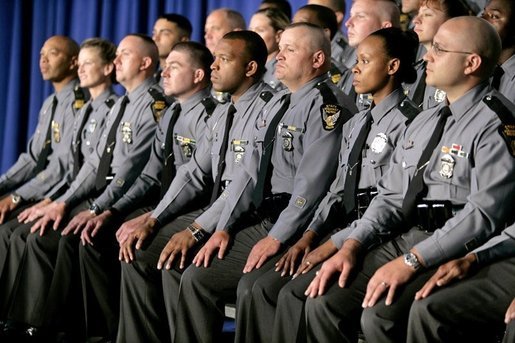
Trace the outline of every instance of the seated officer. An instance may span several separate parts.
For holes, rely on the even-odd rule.
[[[159,56],[159,70],[164,70],[166,64],[166,60],[174,45],[180,42],[189,41],[191,37],[192,30],[192,26],[188,18],[178,14],[172,13],[168,13],[160,16],[155,23],[152,32],[152,38],[158,48]]]
[[[84,95],[78,87],[77,72],[77,57],[80,49],[77,43],[68,37],[62,36],[53,36],[46,41],[41,49],[39,65],[43,79],[51,81],[54,91],[44,102],[39,113],[37,128],[28,143],[27,152],[21,154],[15,164],[0,177],[0,224],[14,218],[29,203],[43,199],[45,193],[61,180],[66,166],[68,153],[71,142],[73,123],[76,112],[81,108],[85,101]]]
[[[232,182],[238,170],[243,168],[242,161],[255,144],[253,132],[258,115],[273,95],[273,90],[262,81],[267,52],[265,43],[257,33],[249,31],[236,31],[225,34],[215,49],[214,60],[210,67],[213,90],[231,93],[231,102],[217,107],[207,122],[208,128],[199,142],[190,161],[177,169],[177,173],[166,193],[153,211],[125,224],[118,230],[117,235],[120,245],[120,258],[122,262],[121,299],[121,316],[117,342],[168,340],[174,329],[176,300],[178,292],[178,285],[182,272],[209,233],[213,231],[225,198],[220,193]]]
[[[17,281],[12,292],[12,300],[7,317],[11,320],[29,325],[28,330],[33,334],[41,329],[52,329],[66,319],[71,322],[70,326],[81,326],[80,318],[69,316],[67,305],[75,301],[81,306],[82,298],[79,294],[78,261],[77,255],[81,231],[88,219],[97,216],[123,195],[141,172],[148,159],[150,148],[156,125],[151,111],[155,100],[148,91],[155,83],[153,76],[158,63],[158,52],[154,42],[149,37],[137,34],[132,34],[127,36],[120,42],[114,62],[116,69],[116,79],[125,87],[127,94],[118,100],[109,113],[102,136],[94,151],[84,163],[76,177],[67,190],[54,201],[42,208],[43,216],[29,228],[32,234],[28,235],[23,259],[16,276]],[[30,224],[21,226],[16,230],[26,230]]]
[[[352,5],[349,18],[345,23],[348,33],[349,45],[354,48],[357,48],[358,44],[371,33],[381,28],[394,27],[400,27],[400,13],[397,5],[395,1],[387,0],[355,0]],[[370,103],[367,95],[357,95],[353,87],[353,74],[349,69],[342,77],[338,84],[344,93],[356,99],[359,109],[365,109]],[[352,59],[356,60],[355,53]]]
[[[304,291],[313,277],[315,272],[301,276],[336,252],[337,248],[330,238],[331,232],[345,227],[355,219],[361,217],[371,199],[377,191],[376,185],[380,178],[388,169],[390,157],[407,125],[420,110],[405,97],[402,87],[403,82],[413,80],[417,75],[412,65],[415,58],[418,41],[414,33],[403,33],[399,28],[387,28],[376,31],[362,41],[357,50],[358,61],[353,69],[356,91],[371,94],[374,98],[371,109],[362,111],[343,126],[343,137],[339,158],[339,165],[335,179],[303,235],[279,260],[274,271],[270,271],[259,280],[253,288],[253,306],[260,318],[252,321],[253,325],[261,329],[261,337],[265,341],[272,333],[269,327],[273,327],[273,342],[293,342],[304,339],[305,333],[300,330],[305,299]],[[322,246],[312,251],[320,241],[326,241]],[[274,320],[274,307],[277,307]]]
[[[187,268],[181,279],[177,312],[175,340],[179,342],[200,341],[207,342],[216,341],[222,330],[224,303],[233,301],[237,295],[237,317],[247,309],[250,291],[254,281],[264,272],[271,269],[287,241],[303,230],[307,220],[329,185],[329,178],[335,171],[341,135],[341,124],[349,119],[355,110],[353,103],[328,81],[326,74],[330,66],[330,43],[320,27],[306,23],[297,23],[287,27],[281,37],[275,76],[292,92],[279,92],[269,107],[265,108],[254,126],[258,144],[246,166],[227,188],[222,199],[225,203],[221,215],[217,219],[216,230],[194,258],[194,264]],[[258,208],[256,216],[250,212],[253,208]],[[216,250],[218,258],[211,259]],[[267,169],[272,163],[273,169]]]
[[[500,53],[500,40],[493,27],[479,17],[457,17],[444,23],[435,36],[432,50],[425,55],[428,62],[426,83],[446,91],[447,103],[420,113],[405,131],[402,142],[392,156],[390,168],[378,184],[378,193],[361,219],[353,222],[350,227],[339,233],[343,245],[336,254],[324,263],[306,291],[309,296],[305,309],[308,340],[327,341],[345,338],[350,340],[355,334],[359,316],[364,307],[361,325],[367,339],[374,342],[405,342],[408,312],[417,290],[433,273],[432,269],[449,259],[471,251],[490,237],[498,227],[505,225],[511,209],[499,207],[499,203],[513,203],[515,194],[515,165],[513,161],[514,151],[510,148],[512,139],[508,128],[513,119],[505,114],[515,109],[502,95],[489,87],[488,81]],[[334,284],[330,281],[337,272],[338,283]]]
[[[115,339],[118,325],[119,302],[120,264],[118,260],[119,248],[115,232],[126,219],[133,226],[147,218],[161,196],[165,194],[179,167],[189,162],[198,143],[206,133],[207,128],[206,121],[216,106],[216,101],[210,97],[209,90],[210,65],[213,59],[211,54],[205,46],[195,42],[178,42],[173,48],[167,59],[167,64],[162,73],[165,96],[172,96],[177,100],[160,117],[152,145],[149,160],[142,172],[127,192],[110,207],[99,215],[89,220],[81,234],[82,245],[79,250],[83,296],[86,313],[88,338],[99,336]],[[132,327],[138,331],[137,322]]]
[[[513,312],[515,308],[514,292],[515,286],[515,224],[512,224],[499,235],[492,238],[482,246],[462,257],[443,264],[416,294],[415,299],[411,307],[408,325],[408,342],[418,342],[422,340],[429,342],[495,342],[496,334],[504,331],[504,324],[508,324],[504,343],[514,342],[514,330]]]
[[[515,2],[510,0],[490,0],[487,4],[481,16],[493,25],[496,29],[501,39],[502,45],[502,49],[500,57],[492,78],[492,87],[496,88],[511,102],[515,103],[515,35],[512,33],[515,32]]]

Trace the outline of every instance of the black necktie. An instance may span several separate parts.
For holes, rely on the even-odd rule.
[[[259,168],[258,177],[252,199],[256,209],[259,208],[263,200],[265,191],[265,187],[270,178],[270,174],[268,168],[271,161],[271,157],[273,150],[273,144],[277,130],[277,126],[289,107],[291,94],[288,93],[283,96],[283,104],[271,121],[265,134],[263,145],[263,150]]]
[[[210,202],[211,204],[216,201],[220,193],[220,190],[222,175],[224,171],[226,163],[225,162],[225,157],[227,152],[229,136],[229,132],[231,128],[236,108],[231,104],[227,112],[226,117],[224,132],[223,138],[219,153],[219,159],[217,167],[217,172],[212,193]]]
[[[88,120],[91,113],[93,109],[91,104],[89,104],[85,111],[85,113],[79,126],[77,132],[77,138],[74,145],[73,156],[73,163],[74,161],[73,170],[73,177],[76,177],[82,165],[83,157],[81,150],[82,134],[85,125]]]
[[[52,110],[44,142],[43,148],[39,155],[36,166],[34,172],[36,174],[42,171],[46,167],[48,155],[52,152],[51,139],[52,124],[55,114],[58,102],[57,98],[55,95],[52,102]]]
[[[366,141],[371,128],[371,125],[373,121],[371,111],[368,111],[366,115],[365,123],[361,129],[349,154],[348,162],[348,168],[344,186],[344,190],[343,199],[346,212],[349,213],[356,207],[356,194],[358,181],[361,170],[361,162],[362,152],[365,146]]]
[[[504,72],[503,68],[499,65],[497,65],[494,71],[492,81],[491,86],[497,90],[499,90],[501,79],[504,74]]]
[[[417,106],[419,106],[423,103],[426,86],[425,77],[425,72],[427,63],[424,61],[421,66],[422,70],[422,75],[419,81],[411,99]]]
[[[112,125],[108,134],[103,154],[102,154],[97,172],[95,184],[97,190],[100,191],[107,185],[106,178],[109,173],[110,167],[112,160],[112,155],[116,141],[116,135],[118,128],[120,122],[122,118],[125,111],[126,106],[129,101],[128,95],[123,97],[125,98],[122,99],[119,111]]]
[[[173,140],[174,132],[173,134],[174,127],[179,117],[181,110],[181,105],[177,103],[172,112],[171,118],[166,132],[166,136],[164,150],[164,166],[162,170],[161,183],[161,199],[168,189],[176,173],[175,163],[175,157],[173,151]]]
[[[426,194],[427,190],[423,178],[424,171],[433,152],[441,139],[447,118],[452,114],[449,107],[445,106],[440,110],[439,119],[431,136],[417,164],[417,168],[404,197],[402,205],[402,211],[407,222],[411,222],[413,218],[415,208],[418,200]]]

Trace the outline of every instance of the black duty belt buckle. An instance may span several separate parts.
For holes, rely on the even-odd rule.
[[[370,203],[375,196],[376,196],[378,192],[375,188],[371,188],[367,189],[362,189],[358,190],[356,197],[356,202],[357,204],[356,209],[356,213],[357,219],[360,219],[363,215],[368,207],[369,207]]]
[[[417,206],[417,226],[422,230],[428,232],[433,232],[438,229],[445,225],[446,221],[453,216],[452,205],[450,201],[443,201],[425,200],[420,202]]]

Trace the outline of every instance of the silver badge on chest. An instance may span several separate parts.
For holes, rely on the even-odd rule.
[[[282,134],[282,140],[283,138],[282,145],[284,150],[287,151],[292,151],[293,149],[293,134],[287,131],[284,131]]]
[[[446,97],[446,92],[442,90],[438,89],[436,89],[434,94],[434,98],[436,102],[440,103],[444,101]]]
[[[454,168],[455,162],[454,158],[449,154],[444,154],[441,158],[441,164],[440,175],[444,178],[450,179],[453,175]]]
[[[379,154],[383,152],[384,149],[388,142],[388,138],[385,133],[378,133],[375,137],[371,144],[370,149],[371,147],[372,152]]]
[[[131,123],[129,122],[122,122],[121,129],[122,137],[122,141],[127,144],[131,144],[132,142],[132,134]]]

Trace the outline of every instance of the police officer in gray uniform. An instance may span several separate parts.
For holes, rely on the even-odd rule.
[[[501,55],[498,62],[498,65],[494,71],[491,82],[492,86],[512,102],[515,103],[515,38],[513,34],[515,30],[515,2],[508,0],[492,0],[487,3],[481,17],[491,23],[496,29],[501,39],[502,45]]]
[[[79,250],[83,298],[86,312],[87,337],[101,337],[115,339],[118,325],[119,307],[119,299],[120,265],[118,259],[119,246],[115,236],[116,231],[126,218],[133,218],[151,211],[156,201],[167,189],[177,169],[189,161],[198,142],[207,130],[206,120],[216,106],[216,101],[210,97],[209,88],[210,65],[213,59],[211,54],[205,46],[195,42],[180,42],[173,47],[162,73],[163,86],[166,96],[174,96],[177,100],[164,114],[158,123],[148,163],[129,190],[113,205],[101,214],[89,220],[81,235],[82,244]]]
[[[40,67],[43,79],[51,81],[55,92],[45,100],[40,111],[36,130],[29,141],[26,152],[21,154],[16,162],[7,172],[0,176],[0,193],[3,197],[0,201],[0,224],[4,223],[13,218],[26,206],[21,206],[36,200],[40,200],[47,191],[57,182],[61,179],[66,166],[69,146],[71,142],[72,128],[75,115],[85,101],[84,95],[78,86],[77,75],[77,57],[79,50],[77,43],[68,37],[62,36],[53,36],[46,41],[41,50]],[[78,98],[76,99],[75,90]]]
[[[352,5],[349,18],[345,24],[348,31],[349,45],[355,49],[361,41],[371,33],[381,28],[390,27],[400,27],[400,14],[398,6],[394,1],[386,0],[355,0]],[[356,99],[356,104],[359,110],[365,109],[370,105],[371,101],[368,94],[356,94],[353,87],[353,74],[350,69],[343,73],[340,80],[337,85],[346,94]],[[354,54],[353,61],[357,60]]]
[[[226,34],[215,49],[215,59],[211,67],[211,78],[214,90],[232,93],[232,102],[218,106],[208,121],[209,129],[199,143],[191,161],[177,170],[177,174],[164,197],[154,210],[124,242],[120,237],[128,228],[121,227],[118,234],[121,245],[122,272],[122,292],[121,317],[117,341],[122,342],[132,339],[139,341],[166,341],[170,332],[174,332],[175,306],[180,274],[189,260],[185,258],[197,249],[203,234],[213,231],[220,208],[217,204],[225,201],[217,198],[221,190],[231,183],[237,171],[242,168],[241,161],[253,148],[255,143],[253,134],[257,116],[273,95],[273,89],[261,81],[267,54],[265,43],[257,33],[249,31],[235,31]],[[164,274],[173,280],[171,288],[163,279],[163,289],[161,289],[161,269],[164,264],[160,259],[164,247],[168,252],[166,257],[167,265]],[[210,196],[212,204],[208,211],[204,211]],[[177,256],[176,269],[170,269],[173,264],[173,256]],[[215,185],[212,195],[210,191],[213,179]],[[137,240],[136,253],[131,252]],[[146,237],[151,232],[155,235],[152,239]]]
[[[254,281],[260,274],[273,266],[283,243],[305,229],[306,221],[329,185],[327,176],[332,176],[336,167],[338,149],[331,148],[339,145],[341,134],[341,124],[349,119],[355,110],[352,101],[332,86],[325,75],[330,65],[330,42],[319,27],[308,23],[296,23],[287,27],[281,36],[276,75],[292,93],[278,93],[270,108],[266,109],[256,125],[256,139],[262,142],[254,152],[248,166],[229,186],[224,193],[225,205],[215,232],[196,256],[193,264],[185,271],[181,280],[176,321],[175,341],[214,341],[220,333],[223,319],[223,304],[238,295],[236,315],[245,311],[248,301],[247,297]],[[257,209],[257,217],[242,215],[251,209],[252,202]],[[211,255],[218,249],[218,258],[211,261]],[[266,165],[272,162],[272,171]],[[227,247],[231,235],[232,239],[231,245]]]
[[[447,0],[430,0],[422,3],[417,15],[413,18],[414,30],[419,37],[420,45],[418,58],[415,64],[417,71],[417,81],[409,85],[405,85],[406,94],[418,105],[426,109],[436,106],[445,100],[445,93],[425,83],[426,69],[426,63],[423,58],[426,52],[431,49],[432,42],[437,29],[442,23],[451,18],[455,17],[468,15],[467,9],[461,1]]]
[[[344,20],[346,9],[346,2],[339,0],[308,0],[307,3],[324,6],[330,8],[335,14],[337,21],[337,30],[334,36],[331,40],[331,56],[337,65],[343,66],[347,69],[351,69],[355,63],[355,53],[354,48],[350,46],[346,38],[340,29]]]
[[[481,19],[474,17],[459,17],[449,20],[441,26],[434,39],[434,44],[449,50],[428,52],[427,83],[446,91],[449,106],[441,106],[420,113],[405,132],[402,143],[393,154],[390,168],[378,185],[378,193],[361,219],[339,233],[341,249],[323,264],[307,290],[306,314],[307,340],[353,339],[358,323],[359,314],[364,307],[361,326],[368,340],[382,342],[405,340],[408,312],[416,292],[432,273],[423,269],[436,267],[445,260],[471,251],[486,240],[508,220],[509,209],[498,207],[498,203],[512,203],[515,186],[513,152],[505,145],[512,140],[506,126],[509,120],[499,106],[513,107],[504,97],[489,87],[487,81],[500,52],[500,42],[495,30]],[[339,271],[338,285],[328,286],[329,277]],[[382,243],[377,249],[367,250]]]
[[[464,257],[450,261],[440,267],[427,283],[417,292],[416,298],[411,307],[408,325],[408,342],[417,342],[423,339],[432,342],[484,341],[495,341],[495,335],[503,331],[504,327],[503,321],[506,310],[514,298],[515,280],[515,223],[498,235],[492,238],[482,246],[469,253]],[[506,343],[513,342],[513,338],[509,339],[514,324],[511,319],[505,338]]]
[[[329,238],[331,230],[338,230],[362,215],[376,192],[376,185],[382,175],[387,171],[390,157],[407,125],[420,111],[404,94],[400,83],[413,80],[416,74],[415,70],[412,66],[418,41],[414,33],[403,33],[399,28],[388,28],[375,31],[361,43],[357,50],[359,58],[353,70],[357,82],[356,89],[361,92],[371,92],[375,99],[372,108],[359,113],[343,126],[343,138],[339,158],[339,166],[336,177],[324,199],[320,203],[311,222],[301,238],[288,251],[279,261],[275,269],[257,281],[252,290],[253,296],[252,305],[260,319],[250,318],[246,321],[249,329],[255,326],[261,330],[259,336],[249,331],[248,336],[258,337],[263,341],[271,340],[278,342],[300,341],[304,339],[304,332],[298,328],[304,320],[302,315],[305,298],[304,293],[315,272],[305,275],[309,270],[338,250]],[[397,60],[399,64],[394,74],[389,76],[384,70],[382,76],[376,76],[393,60]],[[326,242],[319,248],[310,252],[319,241]]]
[[[26,256],[19,268],[8,318],[35,327],[49,326],[57,323],[68,314],[64,307],[71,299],[77,300],[79,288],[73,283],[78,281],[78,263],[76,254],[78,247],[79,233],[87,219],[100,214],[101,209],[109,207],[125,193],[144,167],[148,158],[153,135],[155,130],[155,121],[150,109],[156,104],[148,90],[155,82],[152,76],[158,62],[157,46],[149,37],[137,34],[125,36],[119,44],[115,61],[117,71],[116,78],[127,89],[127,94],[115,104],[108,116],[104,131],[95,152],[91,154],[66,192],[53,202],[45,207],[45,215],[31,227],[31,232],[36,233],[28,236],[25,251]],[[35,279],[40,284],[36,292],[32,287]],[[141,66],[134,69],[135,63]],[[53,230],[49,230],[53,222]],[[29,328],[33,333],[35,328]]]

